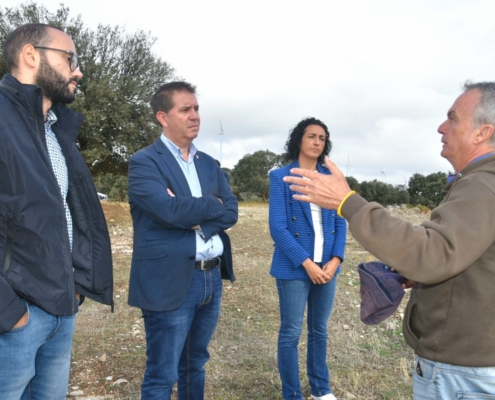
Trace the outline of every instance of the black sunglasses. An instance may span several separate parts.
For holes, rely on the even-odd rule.
[[[78,59],[78,55],[73,52],[65,50],[54,48],[42,46],[33,46],[34,48],[39,49],[50,50],[57,51],[71,55],[71,57],[69,61],[69,65],[70,69],[72,72],[76,70],[79,66]]]

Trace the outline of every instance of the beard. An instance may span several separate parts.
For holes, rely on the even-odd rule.
[[[40,62],[39,70],[35,82],[42,90],[44,96],[52,101],[52,103],[69,104],[75,100],[75,91],[71,92],[70,83],[71,82],[78,79],[75,78],[65,79],[62,75],[51,66],[43,56]]]

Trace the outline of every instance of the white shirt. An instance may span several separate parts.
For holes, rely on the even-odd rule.
[[[314,245],[314,253],[313,262],[318,263],[322,262],[324,239],[323,227],[321,207],[315,204],[310,203],[311,214],[312,218],[315,236]]]

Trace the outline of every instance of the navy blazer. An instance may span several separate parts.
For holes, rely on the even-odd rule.
[[[289,188],[289,184],[283,182],[283,177],[291,174],[289,169],[300,167],[296,161],[288,165],[270,172],[269,219],[270,232],[275,246],[270,274],[278,279],[310,279],[301,263],[308,258],[314,260],[314,244],[315,236],[311,211],[309,203],[293,200],[293,193]],[[335,256],[340,257],[343,261],[346,242],[346,221],[337,215],[335,210],[321,209],[324,239],[324,246],[322,258],[323,265]],[[317,164],[318,173],[330,174],[329,170],[321,165]]]
[[[221,259],[222,278],[234,281],[230,240],[224,231],[237,223],[238,213],[238,203],[215,160],[199,150],[193,158],[202,190],[202,197],[193,197],[186,179],[177,161],[159,137],[154,144],[139,151],[131,158],[129,165],[129,199],[134,228],[134,248],[130,276],[129,305],[148,310],[159,311],[173,310],[179,307],[185,299],[191,282],[194,269],[196,252],[196,236],[192,226],[200,225],[206,240],[217,234],[222,238],[224,249]],[[176,197],[168,195],[167,189],[171,190]]]

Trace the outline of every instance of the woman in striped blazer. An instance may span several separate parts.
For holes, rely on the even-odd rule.
[[[327,126],[316,118],[307,118],[298,123],[290,133],[285,148],[288,165],[270,172],[269,221],[270,232],[274,242],[274,251],[270,273],[276,280],[279,297],[281,320],[278,342],[278,362],[284,399],[303,400],[299,379],[298,354],[298,345],[306,305],[308,306],[307,319],[308,326],[307,369],[312,398],[316,400],[336,400],[330,387],[328,367],[326,362],[327,328],[336,290],[337,276],[340,271],[339,265],[343,260],[346,241],[346,222],[332,210],[322,209],[315,205],[294,200],[288,184],[283,182],[283,177],[291,174],[289,169],[297,167],[313,170],[325,174],[331,173],[324,165],[324,158],[332,148]]]

